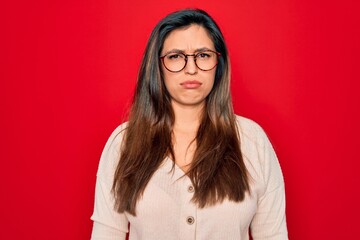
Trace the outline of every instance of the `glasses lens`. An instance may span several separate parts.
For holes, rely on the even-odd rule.
[[[171,53],[167,55],[163,58],[163,60],[164,64],[167,69],[174,72],[180,71],[185,67],[186,61],[186,57],[184,54],[180,53]]]
[[[205,71],[213,69],[217,64],[218,60],[218,56],[215,52],[209,51],[204,51],[206,52],[201,52],[197,54],[196,55],[196,64],[198,68]]]

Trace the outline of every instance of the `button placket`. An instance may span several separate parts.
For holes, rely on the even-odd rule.
[[[194,240],[196,237],[196,225],[197,206],[192,201],[193,194],[195,189],[194,188],[191,181],[188,177],[185,177],[181,183],[182,187],[182,200],[181,215],[180,232],[182,233],[180,237],[180,240]]]

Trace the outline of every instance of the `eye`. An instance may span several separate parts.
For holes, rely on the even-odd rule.
[[[178,53],[172,53],[168,55],[167,54],[167,59],[174,61],[183,59],[186,57],[182,54]]]
[[[200,52],[202,53],[198,53],[196,56],[196,58],[201,59],[206,59],[211,57],[211,54],[208,52]]]

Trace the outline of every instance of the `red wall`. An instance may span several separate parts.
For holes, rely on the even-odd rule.
[[[223,31],[230,50],[233,70],[232,87],[235,109],[238,114],[252,118],[264,127],[273,143],[281,163],[286,183],[288,228],[290,239],[352,239],[360,234],[359,221],[359,153],[359,60],[360,54],[359,10],[354,1],[287,0],[259,1],[241,0],[207,1],[142,1],[138,0],[116,1],[83,0],[39,1],[8,1],[0,6],[1,41],[0,54],[0,86],[1,135],[0,156],[1,166],[0,239],[89,239],[92,224],[89,218],[92,212],[96,169],[100,154],[109,134],[122,120],[130,101],[141,56],[151,29],[167,13],[187,6],[204,8],[217,20]]]

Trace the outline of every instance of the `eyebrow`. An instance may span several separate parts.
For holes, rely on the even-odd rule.
[[[185,53],[185,50],[175,49],[171,49],[173,50],[170,50],[164,53],[162,56],[164,56],[170,53]],[[215,51],[211,49],[206,47],[201,47],[203,48],[194,49],[196,50],[192,53],[200,52],[209,51],[207,50],[213,51]]]

